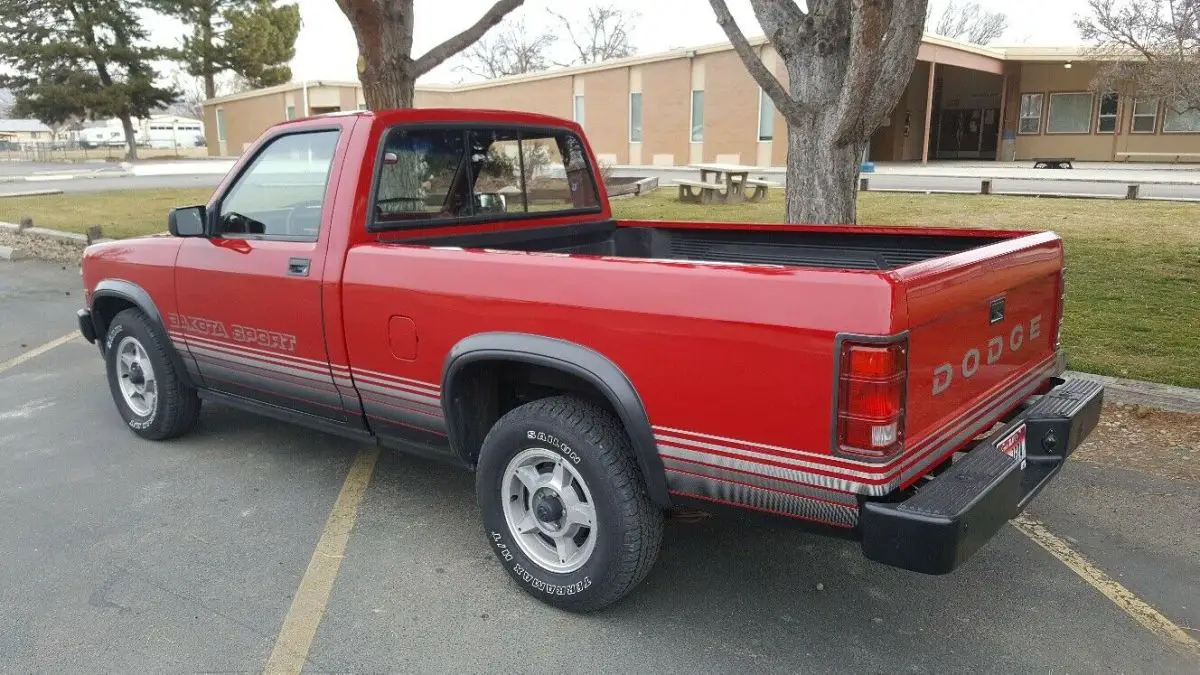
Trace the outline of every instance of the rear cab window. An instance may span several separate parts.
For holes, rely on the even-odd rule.
[[[595,176],[580,138],[567,129],[518,126],[450,125],[421,125],[392,127],[385,135],[377,170],[369,229],[374,231],[488,221],[593,213],[601,211]]]

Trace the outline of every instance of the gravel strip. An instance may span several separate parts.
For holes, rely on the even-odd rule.
[[[9,246],[23,252],[31,257],[63,264],[78,264],[83,250],[82,247],[64,242],[43,238],[18,235],[4,230],[0,230],[0,245]]]

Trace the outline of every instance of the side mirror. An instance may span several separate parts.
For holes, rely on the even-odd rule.
[[[168,230],[172,236],[181,237],[200,237],[206,235],[206,206],[201,206],[173,208],[169,213],[168,220]]]

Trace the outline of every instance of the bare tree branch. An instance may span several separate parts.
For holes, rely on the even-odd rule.
[[[867,114],[863,121],[865,133],[869,134],[882,123],[907,86],[912,74],[913,65],[918,54],[923,34],[925,8],[913,3],[896,2],[898,6],[893,11],[888,29],[886,42],[882,48],[882,66],[865,107]]]
[[[488,36],[483,37],[462,53],[463,63],[456,68],[486,79],[544,71],[551,66],[547,53],[558,37],[550,32],[534,33],[526,28],[525,21],[521,19]]]
[[[1091,16],[1078,19],[1076,24],[1083,39],[1096,43],[1089,55],[1102,63],[1091,86],[1101,92],[1125,92],[1149,99],[1163,99],[1173,106],[1176,112],[1200,108],[1200,0],[1089,0]]]
[[[413,65],[414,75],[418,77],[430,71],[452,56],[460,52],[482,37],[489,30],[502,21],[505,16],[523,4],[523,0],[499,0],[472,26],[443,42],[416,60]],[[411,16],[411,0],[407,0],[409,7],[407,14]],[[411,29],[408,33],[411,41]]]
[[[734,49],[758,84],[770,97],[779,111],[786,116],[795,116],[803,112],[803,108],[787,93],[777,78],[769,71],[737,25],[724,0],[709,0],[715,14],[717,22],[726,34]]]
[[[559,65],[567,65],[596,63],[611,59],[631,56],[637,52],[631,34],[633,25],[640,16],[637,12],[629,12],[613,5],[590,6],[585,16],[580,19],[574,19],[548,8],[547,12],[561,23],[578,56],[570,61]],[[582,23],[582,30],[577,30],[576,26]]]
[[[930,28],[931,32],[946,37],[959,39],[978,44],[987,44],[999,38],[1008,28],[1008,17],[1002,12],[985,11],[977,2],[968,2],[960,7],[954,1],[950,0],[945,7],[936,25]]]

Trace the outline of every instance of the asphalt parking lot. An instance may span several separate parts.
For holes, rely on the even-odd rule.
[[[1200,667],[1200,654],[1153,631],[1016,528],[1008,527],[956,573],[935,579],[866,562],[855,544],[749,521],[716,518],[668,521],[661,557],[647,581],[624,602],[600,614],[579,617],[554,610],[523,594],[505,575],[484,540],[468,473],[421,460],[384,452],[376,463],[306,660],[307,672],[1012,672],[1193,673]],[[12,359],[73,330],[79,282],[76,268],[25,262],[0,265],[0,537],[7,558],[0,575],[0,670],[7,672],[260,672],[269,659],[349,470],[363,446],[215,406],[207,406],[193,435],[167,444],[141,441],[127,431],[113,407],[96,347],[77,339],[15,364]],[[1195,641],[1200,623],[1200,484],[1079,460],[1033,503],[1029,515]]]

